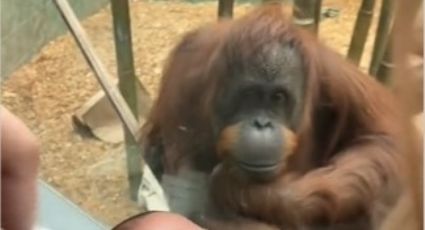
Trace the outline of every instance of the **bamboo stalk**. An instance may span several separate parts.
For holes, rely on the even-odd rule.
[[[261,0],[262,5],[263,4],[268,3],[287,3],[292,1],[290,0]]]
[[[320,18],[320,9],[319,12],[319,16],[316,16],[317,12],[317,7],[321,5],[321,1],[319,0],[294,0],[294,20],[295,24],[305,28],[306,29],[314,33],[318,32],[318,18]]]
[[[111,0],[111,8],[112,12],[115,47],[119,81],[118,85],[121,93],[129,106],[134,116],[138,119],[138,84],[134,69],[134,63],[132,47],[131,30],[131,22],[129,12],[129,5],[128,0]],[[131,134],[125,130],[124,132],[127,167],[127,174],[129,182],[129,186],[130,196],[133,201],[137,201],[138,190],[143,176],[142,167],[143,163],[141,151],[137,143],[131,138]]]
[[[380,63],[384,56],[388,46],[387,45],[392,24],[394,13],[394,0],[383,0],[381,8],[378,27],[376,33],[370,66],[369,67],[369,74],[376,77],[379,67]]]
[[[316,0],[314,15],[315,31],[313,31],[317,34],[319,34],[319,27],[321,19],[321,12],[322,0]]]
[[[375,2],[374,0],[363,0],[360,9],[359,9],[354,29],[348,52],[348,59],[354,63],[358,65],[361,59],[368,34],[369,29],[371,24]]]
[[[376,74],[376,76],[377,80],[385,85],[390,86],[391,82],[391,78],[392,72],[394,68],[392,61],[392,39],[391,41],[392,36],[389,38],[387,38],[386,47],[384,52],[383,57],[379,64]]]
[[[218,16],[219,20],[223,19],[232,18],[233,16],[234,0],[219,0],[218,3]]]

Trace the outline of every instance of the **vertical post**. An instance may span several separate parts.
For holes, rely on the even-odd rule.
[[[135,75],[133,59],[131,32],[131,25],[129,11],[129,4],[128,0],[111,0],[111,5],[113,20],[113,25],[118,73],[119,81],[119,87],[120,91],[135,117],[138,118],[138,101],[137,79]],[[137,200],[138,189],[140,185],[142,177],[142,154],[137,144],[133,139],[127,129],[124,129],[127,167],[130,195],[132,200]]]
[[[313,31],[317,34],[319,34],[319,27],[321,19],[321,12],[322,0],[316,0],[315,4],[314,19],[315,27],[315,31]]]
[[[218,0],[218,15],[219,19],[221,19],[232,18],[233,16],[234,0]]]
[[[392,33],[390,33],[389,38],[387,38],[386,46],[384,48],[384,52],[383,56],[380,61],[378,67],[376,71],[376,76],[377,80],[385,85],[390,86],[391,84],[391,78],[392,72],[394,68],[392,61],[392,49],[393,45],[392,40]]]
[[[273,3],[278,3],[280,2],[285,3],[292,2],[292,0],[262,0],[261,2],[262,4]]]
[[[314,33],[318,31],[318,19],[320,16],[314,15],[318,12],[317,8],[321,2],[320,0],[294,0],[294,10],[295,24],[301,26]],[[319,11],[319,15],[320,15],[320,9]]]
[[[371,24],[375,2],[374,0],[363,0],[358,13],[350,44],[348,52],[348,57],[353,63],[358,65],[361,59],[368,34],[369,29]]]
[[[394,10],[394,0],[383,0],[382,3],[376,35],[373,48],[371,62],[369,68],[369,74],[376,77],[379,67],[380,63],[384,56],[388,46],[387,43],[389,43],[390,32],[392,25]]]

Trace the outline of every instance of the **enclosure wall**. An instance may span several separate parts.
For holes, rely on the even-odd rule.
[[[60,17],[52,1],[53,0],[1,0],[1,74],[1,79],[5,79],[16,69],[27,62],[47,43],[59,35],[64,33],[66,29],[64,22]],[[104,0],[68,0],[80,19],[87,17],[106,5],[110,1]]]

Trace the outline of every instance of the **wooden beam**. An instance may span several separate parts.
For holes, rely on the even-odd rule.
[[[88,38],[78,19],[69,4],[67,0],[53,0],[70,31],[76,41],[89,65],[94,72],[97,79],[124,125],[127,130],[132,134],[134,141],[138,141],[140,138],[140,130],[139,125],[131,110],[118,90],[111,82],[112,78],[99,58],[96,54],[93,47]]]

